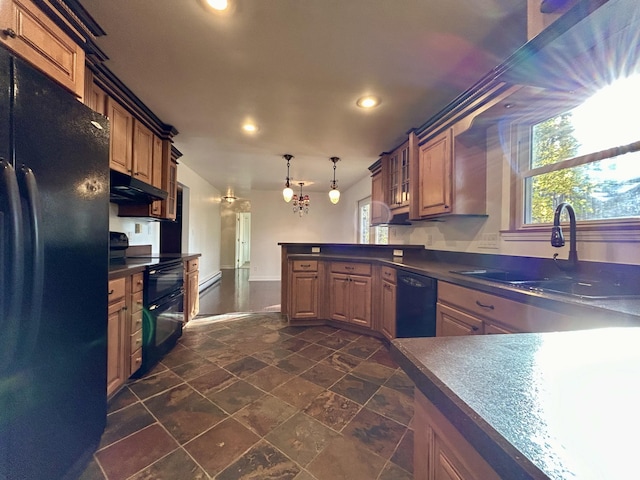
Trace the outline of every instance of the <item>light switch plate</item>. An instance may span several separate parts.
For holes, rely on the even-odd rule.
[[[403,250],[398,249],[394,249],[393,252],[393,256],[396,257],[402,257],[403,255]]]

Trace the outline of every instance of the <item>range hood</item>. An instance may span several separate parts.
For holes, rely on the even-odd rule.
[[[114,170],[110,170],[110,202],[118,204],[149,204],[157,200],[164,200],[169,196],[167,192],[144,182],[132,176]]]

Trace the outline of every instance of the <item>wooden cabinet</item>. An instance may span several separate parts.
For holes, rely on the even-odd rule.
[[[93,110],[105,116],[109,116],[107,110],[107,95],[105,91],[93,82],[90,72],[86,72],[86,76],[85,91],[84,103]]]
[[[319,318],[319,290],[320,282],[319,278],[322,270],[322,263],[315,260],[294,260],[290,262],[290,271],[289,314],[291,319],[298,320],[310,320]]]
[[[388,222],[389,218],[388,210],[384,198],[384,186],[382,166],[382,161],[379,160],[368,169],[372,172],[371,180],[372,179],[371,201],[370,214],[370,225],[376,225]]]
[[[500,477],[455,427],[417,388],[415,392],[414,436],[414,479],[419,480],[498,480]]]
[[[380,300],[381,304],[380,309],[381,318],[380,323],[380,331],[386,338],[390,340],[396,337],[396,294],[397,284],[396,269],[384,266],[380,268],[382,280],[381,285]]]
[[[483,321],[464,312],[455,309],[440,303],[436,305],[436,336],[453,336],[483,334]]]
[[[199,312],[199,260],[197,258],[184,261],[185,271],[185,286],[184,309],[184,321],[185,323],[193,319]]]
[[[109,281],[108,300],[107,355],[107,396],[114,394],[124,383],[128,377],[126,361],[127,327],[126,286],[126,282],[125,278],[118,279]]]
[[[107,342],[107,396],[109,397],[116,393],[124,384],[129,377],[139,369],[142,362],[142,349],[143,333],[142,329],[143,317],[143,293],[144,275],[142,271],[129,276],[110,280],[109,285],[108,327]]]
[[[164,148],[168,149],[167,153],[162,155],[164,159],[166,155],[167,162],[163,162],[163,184],[162,188],[168,192],[168,195],[166,200],[162,202],[162,218],[169,220],[176,220],[177,214],[177,192],[178,188],[177,173],[177,169],[178,165],[177,160],[179,154],[177,150],[171,146],[171,143],[167,139]]]
[[[107,100],[107,115],[110,121],[110,168],[129,175],[133,174],[133,162],[132,158],[133,152],[133,118],[129,111],[113,99],[109,97]]]
[[[451,182],[452,168],[452,161],[451,130],[450,128],[419,148],[419,196],[420,206],[419,215],[422,217],[450,212],[452,208]]]
[[[85,51],[52,20],[48,17],[30,0],[1,0],[0,5],[0,41],[8,48],[80,98],[84,96]],[[64,20],[60,17],[59,22],[66,24]]]
[[[130,292],[129,299],[129,316],[128,320],[129,346],[126,356],[128,357],[127,366],[128,366],[127,377],[131,376],[134,373],[140,368],[142,361],[142,351],[143,333],[142,329],[143,319],[143,297],[144,275],[142,271],[129,277],[127,280]]]
[[[153,183],[152,175],[153,169],[154,135],[147,127],[135,118],[133,121],[133,130],[132,175],[149,184]]]
[[[331,262],[331,269],[329,277],[329,295],[330,319],[354,324],[365,327],[371,328],[371,264],[343,262]]]
[[[393,214],[408,212],[409,208],[410,192],[410,156],[409,141],[407,141],[384,158],[386,161],[383,167],[383,175],[387,180],[387,188],[385,198],[386,202]]]
[[[475,334],[492,334],[530,332],[546,332],[575,330],[604,327],[611,324],[611,320],[604,319],[601,314],[585,315],[569,315],[548,309],[530,305],[474,289],[440,281],[438,285],[437,322],[436,336]]]
[[[463,142],[456,134],[463,128],[468,128],[468,118],[432,138],[418,147],[418,187],[416,208],[410,212],[410,218],[417,219],[435,217],[445,215],[486,215],[486,151],[484,147]]]

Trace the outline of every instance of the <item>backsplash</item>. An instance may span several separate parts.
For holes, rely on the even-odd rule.
[[[117,204],[109,203],[109,231],[123,232],[128,236],[130,245],[146,245],[150,244],[152,247],[152,252],[159,252],[160,234],[160,222],[141,218],[117,217],[118,208]]]

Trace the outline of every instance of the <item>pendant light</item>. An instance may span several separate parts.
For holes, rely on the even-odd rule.
[[[329,197],[332,204],[338,204],[340,197],[340,192],[337,187],[337,181],[335,177],[336,171],[336,163],[341,159],[338,157],[331,157],[329,161],[333,162],[333,179],[330,185],[331,189],[329,193]]]
[[[304,186],[304,182],[300,182],[300,195],[298,196],[297,194],[293,196],[293,212],[298,213],[301,218],[304,214],[308,214],[309,210],[310,200],[309,195],[303,195],[302,187]]]
[[[283,198],[285,202],[289,203],[292,199],[294,195],[293,191],[290,187],[290,179],[289,175],[290,161],[295,156],[288,154],[284,154],[283,156],[287,161],[287,174],[285,186],[283,190]]]

